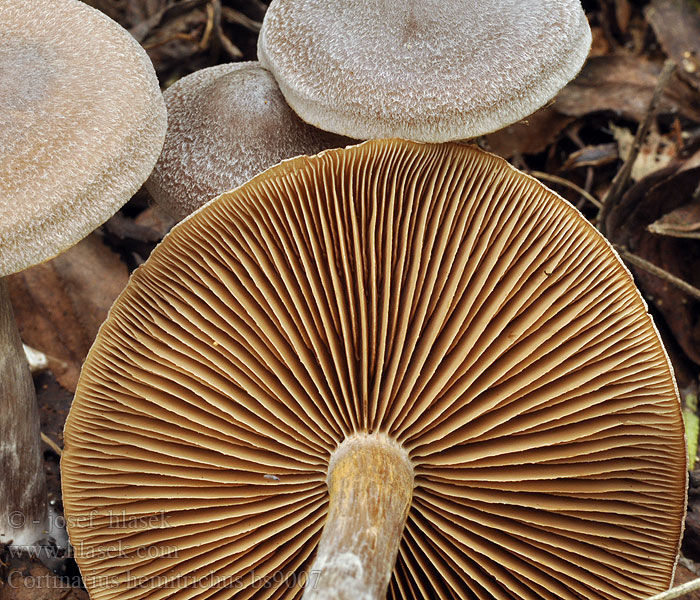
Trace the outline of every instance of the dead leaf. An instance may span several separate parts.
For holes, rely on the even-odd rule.
[[[589,53],[589,57],[608,55],[612,49],[603,28],[599,26],[591,25],[592,39],[591,49]]]
[[[259,32],[263,23],[250,18],[240,11],[231,8],[227,6],[222,6],[222,16],[227,22],[239,25],[255,33]]]
[[[674,210],[668,213],[653,223],[648,227],[649,231],[656,234],[682,238],[687,238],[700,239],[700,197],[695,197],[689,203]]]
[[[49,364],[61,385],[70,391],[74,391],[82,363],[110,306],[129,280],[126,265],[102,241],[98,234],[92,234],[71,249],[52,260],[8,277],[10,294],[23,341],[29,345],[45,353],[49,358]]]
[[[660,135],[656,128],[652,128],[642,146],[633,165],[630,177],[634,181],[639,181],[644,177],[669,165],[677,156],[678,150],[673,140],[669,137]],[[618,145],[620,157],[625,161],[629,155],[634,142],[635,134],[627,128],[618,127],[611,123],[609,126]]]
[[[176,222],[171,218],[160,214],[156,209],[150,207],[143,211],[134,219],[125,217],[121,212],[118,212],[105,223],[105,229],[112,235],[122,240],[129,239],[143,243],[152,243],[159,242],[163,237]]]
[[[680,170],[686,170],[698,167],[700,166],[700,150],[698,150],[693,154],[689,158],[685,160]]]
[[[108,15],[112,19],[120,23],[124,13],[120,10],[120,6],[112,0],[82,0],[88,5]]]
[[[124,21],[131,28],[132,25],[137,24],[149,19],[155,15],[162,12],[167,8],[168,4],[167,0],[126,0]]]
[[[631,8],[629,0],[615,0],[615,15],[618,28],[622,34],[626,34],[628,29],[631,16]]]
[[[696,467],[694,471],[690,473],[688,485],[688,510],[685,522],[685,529],[682,541],[681,549],[684,556],[696,562],[700,561],[700,479],[699,474],[700,462],[696,462]]]
[[[156,207],[148,207],[137,216],[134,221],[137,226],[144,227],[151,231],[156,233],[158,237],[158,241],[164,237],[178,221],[165,214]]]
[[[565,128],[574,121],[574,118],[563,115],[550,106],[541,109],[521,121],[485,136],[487,148],[492,152],[505,158],[520,154],[536,154],[544,150],[553,143]]]
[[[673,587],[687,583],[695,579],[699,576],[697,575],[681,564],[678,564],[674,575],[674,577],[672,585]],[[700,591],[696,590],[683,596],[683,600],[700,600]]]
[[[700,9],[686,0],[652,0],[643,13],[652,27],[660,44],[669,57],[673,59],[678,66],[679,75],[697,89],[700,89]]]
[[[80,582],[79,577],[59,576],[37,561],[26,558],[12,557],[6,567],[6,582],[0,583],[0,600],[89,600],[89,596],[86,590],[79,588]]]
[[[700,183],[692,193],[688,202],[658,219],[648,227],[649,231],[658,235],[664,235],[681,238],[700,239]],[[692,170],[700,166],[700,149],[684,161],[678,171]]]
[[[620,156],[616,143],[608,143],[591,146],[586,146],[570,154],[561,168],[562,171],[576,168],[587,167],[597,167],[609,164],[617,161]]]
[[[148,207],[135,218],[126,217],[121,211],[117,213],[105,223],[103,229],[106,239],[111,247],[127,258],[129,268],[133,269],[143,263],[153,249],[177,221],[162,214],[156,208]]]
[[[625,55],[610,55],[590,58],[577,78],[561,91],[554,104],[555,109],[566,116],[581,117],[593,112],[610,111],[630,120],[641,121],[645,116],[662,67],[661,63],[649,61],[637,56]],[[700,122],[700,106],[697,101],[697,94],[683,81],[674,76],[666,89],[659,108],[659,114],[681,114],[692,120]]]
[[[607,235],[613,243],[626,247],[635,254],[696,287],[700,287],[700,241],[656,235],[648,231],[648,226],[665,215],[688,203],[700,181],[700,167],[681,171],[677,163],[648,175],[630,188],[624,195],[620,204],[611,211],[606,222]],[[674,338],[685,353],[695,363],[700,365],[700,302],[693,299],[668,282],[638,268],[632,267],[636,282],[646,298],[661,314]]]
[[[259,22],[263,21],[269,2],[264,2],[260,0],[228,0],[227,2],[232,8],[245,13],[252,19]]]
[[[200,42],[206,30],[207,16],[205,11],[199,8],[182,13],[173,9],[165,12],[173,17],[161,22],[149,32],[147,36],[141,42],[155,66],[157,72],[170,69],[192,59],[196,55],[201,54]],[[144,29],[151,23],[147,22],[140,29]],[[198,1],[193,4],[200,5]]]

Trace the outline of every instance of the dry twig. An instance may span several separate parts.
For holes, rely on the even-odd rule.
[[[221,21],[222,9],[220,0],[212,0],[211,5],[213,9],[213,24],[215,36],[219,47],[223,49],[228,56],[229,59],[235,60],[239,60],[243,57],[243,53],[241,51],[227,36],[223,30]]]
[[[48,436],[41,431],[41,438],[59,457],[62,456],[62,450],[59,445]]]
[[[612,184],[603,200],[599,220],[599,228],[605,235],[606,220],[611,211],[618,203],[628,184],[633,167],[645,140],[652,122],[656,115],[663,92],[676,66],[672,60],[668,59],[665,63],[657,82],[644,119],[637,130],[632,147],[623,165],[614,178]]]
[[[599,209],[602,209],[602,202],[599,200],[589,192],[572,182],[564,178],[538,171],[529,171],[529,174],[536,178],[566,186],[573,190]]]
[[[700,578],[695,579],[650,597],[646,600],[670,600],[681,597],[695,590],[700,589]]]
[[[652,263],[634,254],[623,246],[613,245],[614,248],[624,260],[671,284],[696,299],[700,301],[700,290],[685,281]]]
[[[209,45],[211,40],[211,35],[214,28],[214,22],[215,12],[213,4],[207,4],[206,6],[207,20],[203,34],[199,44],[199,49],[202,50],[207,49]]]

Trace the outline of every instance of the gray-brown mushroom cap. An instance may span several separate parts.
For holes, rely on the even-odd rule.
[[[146,185],[152,197],[165,212],[178,219],[182,219],[213,198],[226,191],[237,187],[269,167],[285,159],[304,154],[315,154],[327,148],[344,146],[352,141],[310,126],[302,121],[287,105],[272,75],[256,61],[219,65],[197,71],[179,80],[164,92],[168,116],[168,129],[162,153]]]
[[[435,142],[470,138],[500,129],[530,114],[550,100],[581,69],[590,47],[591,33],[579,0],[410,0],[402,3],[383,0],[275,0],[268,9],[259,38],[258,57],[263,66],[272,71],[289,105],[307,122],[319,128],[358,139],[393,137]]]
[[[383,140],[286,161],[205,206],[175,227],[134,276],[112,309],[86,361],[66,426],[62,471],[64,505],[77,560],[93,600],[299,598],[301,586],[317,574],[319,590],[334,558],[314,567],[338,513],[355,536],[359,550],[342,558],[357,582],[375,563],[362,563],[394,533],[393,561],[380,566],[389,598],[480,598],[484,600],[640,600],[667,588],[672,578],[685,510],[686,459],[680,406],[668,359],[632,278],[603,237],[567,202],[500,159],[468,146]]]
[[[0,3],[0,276],[12,273],[51,258],[74,244],[117,211],[135,193],[150,173],[161,149],[166,129],[165,108],[153,67],[143,48],[124,29],[100,12],[77,0],[6,0]]]

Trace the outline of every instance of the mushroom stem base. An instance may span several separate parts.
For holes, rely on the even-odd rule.
[[[0,277],[0,474],[0,543],[12,543],[16,546],[33,545],[44,537],[47,521],[47,496],[41,448],[39,415],[34,386],[13,313],[6,281]]]
[[[329,512],[302,600],[365,600],[385,598],[398,551],[412,496],[414,484],[414,470],[406,451],[385,435],[358,434],[344,441],[331,457],[327,482],[329,493]]]

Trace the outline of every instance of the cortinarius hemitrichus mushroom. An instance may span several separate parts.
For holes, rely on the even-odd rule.
[[[266,14],[258,42],[258,56],[262,65],[271,71],[291,108],[306,122],[325,130],[358,139],[396,137],[433,142],[471,138],[500,129],[527,116],[553,98],[580,70],[590,49],[591,31],[579,0],[408,0],[399,3],[382,0],[273,0]]]
[[[351,140],[315,128],[303,122],[287,105],[272,75],[257,62],[242,62],[215,66],[197,71],[179,80],[164,92],[168,115],[168,130],[163,149],[153,172],[146,183],[149,192],[160,208],[179,221],[213,198],[244,183],[254,176],[284,159],[304,154],[315,154],[327,148],[349,145]]]
[[[99,11],[77,0],[3,0],[0,4],[0,278],[49,259],[72,246],[115,213],[135,193],[153,168],[163,143],[166,127],[165,107],[152,64],[142,48],[127,31]],[[22,545],[34,544],[46,535],[46,487],[40,443],[39,420],[34,391],[4,282],[0,282],[0,431],[0,542]]]
[[[92,598],[295,598],[306,581],[305,598],[458,598],[635,599],[667,588],[673,574],[685,504],[686,458],[679,402],[669,363],[646,308],[628,272],[605,240],[565,201],[500,159],[470,147],[389,140],[288,160],[199,210],[174,229],[135,275],[114,307],[87,359],[66,429],[63,468],[64,502],[77,559]],[[106,546],[122,550],[106,560],[98,551]]]

